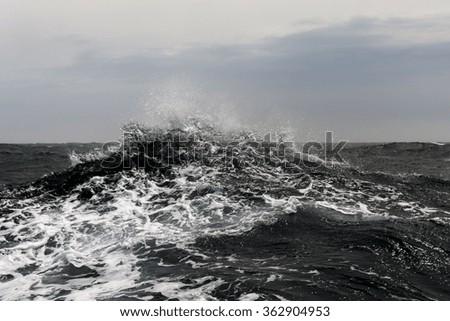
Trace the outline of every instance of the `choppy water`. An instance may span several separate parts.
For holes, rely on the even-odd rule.
[[[345,300],[450,299],[450,190],[449,173],[450,145],[420,144],[357,145],[343,153],[353,166],[316,167],[280,155],[270,157],[246,141],[259,142],[260,138],[249,134],[225,134],[210,128],[181,128],[164,131],[134,126],[132,139],[126,142],[125,159],[120,149],[104,155],[95,153],[81,159],[77,165],[23,185],[17,185],[46,172],[62,170],[68,163],[67,150],[76,148],[64,145],[50,146],[0,145],[1,161],[22,174],[1,173],[2,184],[16,184],[0,190],[0,299],[5,300],[119,300],[126,299],[159,300],[175,299],[186,300],[248,300],[252,299],[289,300]],[[162,142],[181,133],[187,140],[187,145],[165,146]],[[230,153],[224,153],[221,142],[237,142]],[[193,151],[206,146],[209,152],[200,157]],[[81,152],[96,146],[78,147]],[[157,152],[150,155],[147,148]],[[189,140],[193,133],[197,140]]]

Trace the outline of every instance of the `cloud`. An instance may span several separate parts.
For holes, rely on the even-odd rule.
[[[118,113],[121,120],[140,113],[138,103],[150,88],[156,88],[166,81],[186,74],[194,82],[202,83],[203,90],[215,93],[222,91],[248,116],[248,123],[261,122],[282,124],[298,118],[304,134],[312,131],[319,135],[324,129],[331,129],[352,140],[445,140],[448,133],[450,92],[445,88],[450,79],[450,39],[444,32],[446,21],[434,17],[427,19],[384,19],[360,18],[329,26],[243,44],[196,44],[172,51],[164,47],[124,54],[110,53],[96,43],[74,37],[60,38],[53,40],[65,48],[76,48],[68,53],[70,59],[61,64],[42,66],[3,82],[0,103],[7,108],[29,103],[45,115],[41,120],[42,124],[50,123],[45,118],[52,119],[54,110],[49,111],[41,106],[59,105],[61,123],[74,119],[73,107],[81,113],[91,110],[90,119],[95,119],[105,131],[103,137],[116,131]],[[76,140],[75,128],[88,125],[85,118],[66,135],[68,140]],[[29,92],[25,97],[8,89],[20,85]],[[84,133],[92,135],[91,141],[98,137],[97,129],[84,129]],[[420,41],[419,32],[422,28],[431,35]],[[429,128],[419,132],[417,128]]]

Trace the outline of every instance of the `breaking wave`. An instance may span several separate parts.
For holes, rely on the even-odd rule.
[[[425,222],[449,229],[448,183],[444,181],[408,182],[403,178],[381,173],[365,173],[355,169],[337,166],[330,168],[310,160],[299,159],[295,146],[275,152],[264,147],[265,139],[250,131],[222,131],[210,123],[191,119],[185,123],[162,129],[131,123],[123,127],[125,135],[120,143],[86,154],[70,154],[72,166],[64,171],[48,175],[32,183],[0,191],[0,298],[4,300],[56,300],[165,299],[198,300],[254,298],[258,299],[289,299],[312,298],[300,290],[296,293],[291,292],[292,283],[304,282],[303,291],[313,285],[332,298],[356,298],[344,290],[326,290],[325,279],[319,278],[326,272],[327,264],[323,260],[336,258],[337,253],[320,253],[321,261],[293,264],[289,258],[289,242],[271,234],[283,221],[288,225],[286,235],[300,227],[291,217],[319,218],[323,224],[334,224],[336,236],[349,226],[360,227],[379,226],[377,222]],[[440,237],[439,244],[422,240],[418,250],[407,241],[394,240],[397,231],[385,237],[389,247],[398,242],[398,254],[415,256],[424,251],[437,253],[431,263],[435,272],[448,277],[449,250],[444,245],[448,234]],[[347,267],[347,272],[382,282],[391,298],[414,297],[418,289],[399,291],[394,275],[361,267],[348,259],[335,265],[336,269]],[[286,248],[276,250],[253,243],[255,253],[248,252],[252,233],[263,233],[265,238],[273,238]],[[449,293],[432,291],[423,298],[442,298]],[[370,250],[380,253],[387,247],[381,244]],[[273,138],[283,145],[284,135]],[[280,281],[277,289],[270,288],[276,279]]]

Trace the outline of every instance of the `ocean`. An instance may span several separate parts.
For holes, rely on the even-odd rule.
[[[390,143],[348,144],[341,154],[346,163],[323,163],[319,157],[302,161],[291,150],[278,154],[259,148],[263,139],[249,132],[228,134],[209,127],[174,128],[166,131],[136,125],[129,127],[131,138],[120,145],[106,150],[99,144],[0,144],[0,300],[450,300],[450,144],[428,143]]]

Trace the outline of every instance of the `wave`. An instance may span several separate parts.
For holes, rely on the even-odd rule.
[[[0,297],[5,300],[30,299],[108,299],[122,297],[148,299],[215,299],[214,291],[225,283],[218,275],[202,273],[188,280],[173,268],[182,262],[194,270],[202,267],[210,254],[202,253],[195,244],[201,238],[229,237],[243,235],[262,225],[272,225],[283,215],[295,214],[312,208],[338,219],[363,221],[408,218],[439,217],[450,213],[443,209],[430,206],[407,193],[401,182],[391,184],[383,178],[370,177],[352,168],[336,167],[330,168],[297,158],[295,147],[278,147],[285,142],[282,135],[273,138],[279,149],[275,151],[269,148],[267,140],[250,131],[220,131],[211,124],[192,118],[182,126],[162,129],[131,123],[124,126],[124,137],[119,144],[85,154],[72,154],[72,166],[64,171],[48,175],[30,184],[0,191],[0,267],[1,275]]]

